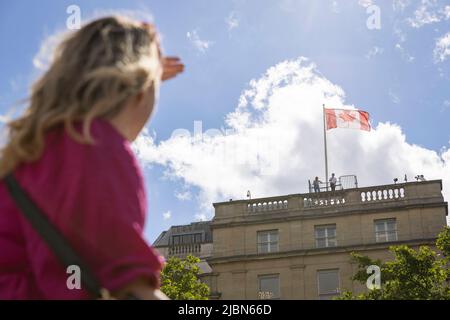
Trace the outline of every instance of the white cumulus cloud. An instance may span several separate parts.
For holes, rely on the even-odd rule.
[[[409,25],[415,28],[420,28],[426,25],[437,23],[443,20],[446,20],[450,18],[450,6],[444,6],[440,3],[443,1],[433,0],[421,0],[419,4],[412,17],[408,18]]]
[[[236,12],[231,12],[225,20],[226,23],[229,31],[238,27],[239,25],[239,20],[238,20]]]
[[[199,52],[204,53],[209,49],[212,44],[212,42],[211,41],[203,40],[199,37],[197,30],[193,30],[186,33],[187,38],[191,43]]]
[[[195,214],[195,220],[200,221],[205,221],[209,220],[206,214],[204,213],[197,213],[199,214]]]
[[[192,196],[191,192],[187,191],[180,191],[182,192],[177,192],[175,193],[175,197],[180,200],[183,201],[191,200]]]
[[[359,0],[358,3],[361,6],[366,8],[374,4],[372,0]]]
[[[388,92],[388,94],[391,100],[394,104],[399,104],[401,101],[398,95],[390,89]]]
[[[436,45],[434,51],[434,56],[435,62],[442,62],[446,60],[449,55],[450,57],[450,32],[448,32],[448,33],[438,39],[437,38]]]
[[[369,60],[378,55],[379,55],[383,54],[384,50],[383,48],[377,46],[373,46],[366,55],[365,57]]]
[[[260,78],[251,80],[247,88],[241,94],[237,107],[224,118],[223,130],[218,130],[213,134],[203,134],[203,138],[192,138],[188,133],[174,135],[168,139],[157,143],[148,133],[141,135],[135,143],[140,160],[146,163],[159,164],[165,168],[165,174],[189,186],[194,186],[199,192],[196,219],[211,218],[213,211],[212,202],[245,199],[247,190],[251,191],[253,198],[307,192],[308,180],[318,175],[324,182],[323,129],[322,104],[335,108],[355,108],[346,102],[344,90],[321,75],[316,66],[305,58],[282,62],[268,69]],[[361,186],[392,183],[392,179],[407,174],[411,181],[416,174],[424,174],[427,179],[443,179],[445,198],[450,199],[450,149],[444,148],[438,152],[410,143],[399,126],[393,123],[375,123],[372,132],[341,129],[329,130],[328,135],[329,169],[339,175],[356,174]]]
[[[444,111],[450,110],[450,100],[444,100],[444,102],[442,104],[441,112],[446,112]],[[450,141],[449,142],[450,144]]]
[[[450,19],[450,5],[447,5],[447,7],[446,5],[442,11],[443,15],[445,19],[446,20]]]
[[[332,11],[332,12],[336,13],[340,13],[340,10],[338,2],[335,0],[333,0],[331,5]]]
[[[411,4],[411,1],[409,0],[393,0],[393,7],[394,11],[402,11]]]
[[[399,43],[398,42],[395,46],[395,49],[399,52],[402,59],[409,63],[413,62],[415,59],[415,57],[414,57],[408,53],[408,51]]]
[[[163,219],[165,220],[169,220],[171,218],[172,214],[170,210],[169,210],[163,213]]]

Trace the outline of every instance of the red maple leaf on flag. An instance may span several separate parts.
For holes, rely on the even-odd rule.
[[[351,115],[349,110],[345,110],[338,116],[345,122],[352,122],[356,120],[356,117],[353,115]]]
[[[349,128],[370,131],[371,127],[369,121],[369,113],[365,111],[359,110],[332,109],[328,108],[324,108],[324,113],[326,125],[326,129],[329,130],[335,128]]]

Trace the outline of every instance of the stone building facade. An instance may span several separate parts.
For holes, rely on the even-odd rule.
[[[231,201],[214,204],[215,215],[210,225],[213,237],[211,255],[206,259],[212,271],[202,278],[211,288],[212,298],[223,299],[330,299],[344,289],[360,292],[367,289],[350,280],[358,267],[349,261],[353,251],[384,260],[392,258],[388,250],[390,245],[405,244],[414,247],[434,244],[436,237],[446,224],[448,208],[442,194],[442,182],[438,180],[427,181],[349,189],[332,192],[299,194],[248,200]]]

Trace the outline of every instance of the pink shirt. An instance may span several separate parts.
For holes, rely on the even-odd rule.
[[[97,120],[92,123],[91,132],[97,143],[93,145],[81,144],[70,138],[63,129],[55,129],[47,134],[45,149],[40,159],[30,164],[21,165],[15,172],[15,177],[37,205],[63,234],[75,250],[85,261],[104,287],[110,290],[118,289],[140,276],[147,277],[157,284],[162,260],[143,238],[143,229],[146,212],[146,198],[141,171],[127,141],[106,121]],[[7,191],[4,184],[0,180],[0,299],[82,299],[90,297],[84,289],[68,289],[66,284],[69,274],[19,211]]]

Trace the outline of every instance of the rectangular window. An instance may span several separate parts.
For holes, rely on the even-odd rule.
[[[266,253],[277,252],[278,250],[278,230],[270,230],[268,231],[258,231],[257,235],[257,239],[258,253]]]
[[[192,234],[176,235],[172,236],[172,241],[174,245],[184,244],[201,243],[202,241],[202,234],[200,233],[195,233],[197,234]]]
[[[279,274],[274,274],[276,275],[266,275],[258,276],[259,287],[258,296],[259,299],[279,299],[280,297],[280,291]]]
[[[181,243],[181,236],[173,236],[172,238],[174,246],[175,245],[177,245]]]
[[[199,234],[195,234],[195,238],[194,242],[197,243],[201,243],[202,241],[202,234],[198,233]]]
[[[192,241],[193,235],[191,234],[186,234],[182,236],[182,240],[183,238],[182,243],[184,244],[188,244],[194,242]]]
[[[394,218],[395,219],[391,219],[375,220],[374,222],[375,232],[376,242],[385,242],[396,241],[397,239],[397,232],[396,219]]]
[[[325,225],[323,226],[315,226],[315,234],[316,246],[317,248],[334,247],[337,245],[336,236],[336,225]]]
[[[332,270],[319,270],[317,274],[318,286],[318,291],[319,299],[324,300],[328,300],[332,298],[340,293],[339,276],[339,269],[334,269]]]

